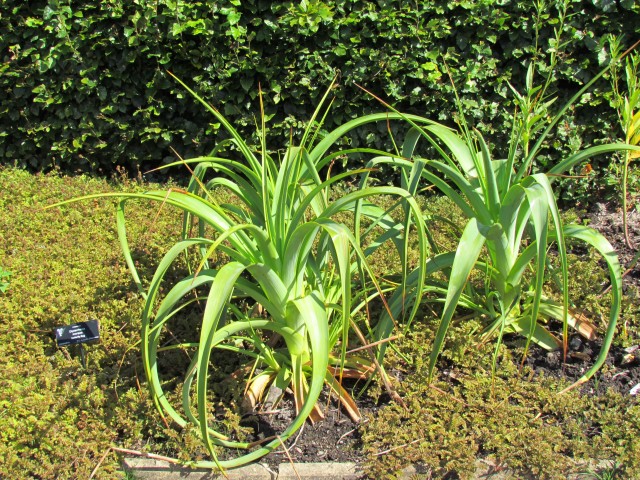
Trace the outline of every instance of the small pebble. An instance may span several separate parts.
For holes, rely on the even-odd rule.
[[[552,351],[547,353],[546,358],[547,356],[547,360],[550,364],[554,364],[558,362],[560,358],[560,352],[558,351]]]
[[[578,351],[582,346],[582,342],[581,338],[577,336],[574,336],[570,339],[569,344],[569,348],[574,351]]]

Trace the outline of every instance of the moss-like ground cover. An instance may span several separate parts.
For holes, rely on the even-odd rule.
[[[0,168],[0,268],[12,272],[8,288],[0,296],[0,478],[88,478],[97,466],[96,478],[125,478],[112,445],[190,459],[205,455],[192,432],[177,433],[164,425],[148,398],[136,345],[142,304],[122,258],[115,229],[115,202],[106,200],[84,202],[44,211],[42,207],[69,198],[101,191],[128,191],[148,188],[135,182],[111,182],[83,177],[33,175],[11,168]],[[633,478],[640,469],[640,404],[632,397],[611,392],[593,397],[573,391],[563,396],[555,395],[567,382],[517,370],[517,349],[502,348],[497,376],[491,379],[491,344],[479,347],[468,337],[474,322],[458,325],[448,340],[435,388],[427,387],[426,363],[437,317],[427,309],[389,357],[389,369],[398,375],[397,387],[409,408],[408,412],[394,404],[385,406],[361,428],[368,474],[377,478],[389,476],[412,461],[430,465],[436,478],[453,472],[463,478],[471,473],[476,456],[488,457],[502,465],[543,478],[563,478],[568,472],[584,469],[580,462],[587,459],[606,459],[619,463],[621,478]],[[180,231],[179,213],[140,203],[128,211],[131,248],[143,274],[149,274]],[[82,368],[78,348],[58,349],[53,336],[54,327],[95,318],[101,323],[101,342],[87,348],[87,369]],[[571,287],[586,294],[574,297],[594,311],[600,307],[596,295],[601,277],[593,274],[597,260],[587,253],[575,259]],[[637,300],[631,292],[625,299],[626,344],[638,343]],[[434,215],[452,210],[450,204],[437,199],[426,204]],[[390,264],[382,257],[373,262],[381,275]],[[446,227],[437,241],[447,242]]]
[[[584,478],[594,478],[588,465],[594,462],[616,465],[618,478],[638,478],[640,467],[640,404],[630,396],[609,390],[597,396],[572,391],[557,395],[569,382],[544,375],[537,375],[527,366],[520,376],[517,356],[506,348],[502,348],[500,366],[495,377],[491,376],[492,345],[479,346],[468,344],[468,326],[459,329],[450,344],[447,365],[432,386],[428,385],[426,359],[434,333],[430,327],[423,327],[405,339],[397,347],[414,363],[408,368],[403,360],[397,368],[404,373],[398,389],[409,407],[406,411],[394,403],[383,407],[366,425],[363,440],[367,456],[367,473],[373,478],[391,478],[409,462],[426,465],[437,479],[455,472],[460,478],[471,478],[476,469],[475,460],[481,458],[499,470],[508,468],[517,477],[566,479],[568,474],[585,473]]]
[[[136,348],[141,301],[131,286],[129,274],[121,255],[115,230],[113,202],[103,201],[90,202],[44,212],[41,208],[56,201],[90,192],[129,188],[83,177],[34,176],[18,170],[2,169],[0,173],[0,261],[5,269],[12,272],[11,282],[5,294],[0,295],[0,355],[3,371],[0,382],[0,476],[6,478],[87,478],[109,446],[127,438],[126,445],[140,446],[161,432],[157,420],[145,414],[151,411],[144,389],[137,386]],[[81,368],[78,348],[58,349],[53,336],[54,327],[91,319],[100,320],[101,342],[87,348],[87,370]],[[146,246],[138,251],[140,262],[151,260],[166,243],[166,235],[176,229],[168,216],[160,216],[156,228],[151,228],[155,212],[140,205],[133,226],[138,238],[144,237]],[[103,463],[99,475],[105,478],[116,477],[117,459],[112,456]]]

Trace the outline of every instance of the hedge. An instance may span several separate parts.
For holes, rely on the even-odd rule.
[[[336,71],[341,81],[328,127],[362,114],[383,108],[355,86],[366,87],[401,109],[430,116],[453,125],[454,93],[444,65],[446,61],[471,124],[482,129],[493,143],[504,142],[513,108],[508,82],[522,90],[527,66],[534,59],[542,70],[557,26],[556,0],[551,0],[540,23],[538,57],[535,53],[535,9],[530,1],[489,0],[379,1],[343,0],[280,2],[261,0],[183,1],[175,0],[4,1],[0,7],[1,54],[0,77],[0,162],[43,171],[57,166],[67,171],[112,172],[117,165],[135,173],[174,160],[170,145],[183,157],[206,153],[223,134],[209,116],[165,73],[168,69],[190,84],[232,120],[248,136],[255,134],[259,84],[265,95],[270,137],[283,147],[290,134],[299,132]],[[606,34],[625,35],[625,44],[630,45],[640,33],[640,7],[632,0],[569,0],[569,17],[563,32],[564,45],[556,76],[557,97],[565,98],[601,69],[607,59]],[[607,100],[608,82],[603,80],[571,115],[557,134],[554,151],[566,150],[616,131],[616,117]],[[386,125],[364,132],[349,141],[380,146]]]

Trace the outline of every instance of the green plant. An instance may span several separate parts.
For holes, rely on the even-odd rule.
[[[594,363],[574,385],[587,381],[603,364],[611,344],[620,310],[622,282],[618,259],[609,242],[595,230],[581,225],[564,225],[560,217],[551,183],[555,177],[593,156],[620,151],[640,151],[637,147],[626,144],[607,144],[588,148],[570,155],[544,173],[530,173],[547,137],[569,108],[606,70],[595,76],[549,121],[543,115],[534,115],[541,93],[533,82],[534,69],[530,68],[527,77],[527,95],[517,95],[520,111],[515,114],[506,159],[494,159],[481,133],[467,126],[463,105],[458,101],[460,133],[438,124],[419,125],[407,118],[413,128],[407,135],[398,156],[377,159],[373,162],[392,164],[403,168],[403,187],[415,193],[422,178],[436,187],[460,208],[468,220],[455,252],[439,253],[426,263],[427,271],[444,271],[448,277],[443,311],[430,357],[429,370],[431,378],[458,305],[474,309],[485,320],[483,339],[497,336],[493,366],[494,370],[504,333],[518,333],[526,338],[523,362],[532,341],[550,350],[563,346],[566,357],[569,325],[582,333],[593,334],[593,328],[570,310],[566,242],[568,238],[579,240],[597,249],[607,263],[613,288],[609,321],[601,350]],[[557,302],[544,293],[545,283],[549,277],[556,281],[562,292],[562,302]],[[440,158],[433,160],[419,156],[416,150],[419,139],[425,139]],[[563,326],[561,343],[542,322],[550,318],[561,319]],[[480,288],[481,295],[467,282],[474,268],[483,274],[484,286]],[[549,250],[554,243],[560,263],[559,272],[551,268]],[[531,148],[529,144],[534,132],[544,128]],[[382,336],[388,331],[389,321],[383,321]],[[480,258],[484,247],[488,258]],[[551,102],[545,101],[542,108],[547,109]]]
[[[43,211],[37,207],[92,192],[167,190],[171,185],[116,183],[86,176],[36,175],[10,167],[0,167],[0,243],[4,245],[3,268],[14,272],[8,294],[0,296],[2,323],[0,330],[0,458],[0,478],[88,478],[111,446],[138,449],[166,456],[180,455],[180,459],[206,458],[206,450],[194,428],[179,430],[165,426],[156,413],[143,377],[138,347],[140,316],[144,303],[130,283],[130,276],[114,233],[114,205],[110,199],[83,202]],[[492,344],[479,349],[469,332],[479,321],[452,323],[443,357],[456,364],[451,377],[444,376],[435,385],[453,396],[443,395],[426,384],[426,370],[435,327],[430,316],[417,315],[409,334],[392,343],[402,356],[388,350],[384,365],[388,372],[401,372],[402,382],[393,385],[409,409],[409,413],[399,405],[387,405],[358,429],[374,441],[364,441],[362,452],[374,452],[366,462],[392,462],[401,470],[408,462],[425,463],[425,457],[452,454],[446,462],[461,462],[469,457],[469,473],[473,474],[475,454],[495,451],[486,439],[500,445],[499,463],[512,466],[517,459],[528,472],[533,458],[536,465],[549,459],[544,471],[552,478],[576,471],[575,463],[581,456],[600,460],[617,459],[625,468],[622,478],[635,478],[640,470],[640,404],[626,392],[605,396],[588,385],[584,394],[574,391],[560,397],[552,393],[560,389],[557,377],[532,390],[527,369],[519,380],[516,367],[505,370],[503,356],[497,378],[514,377],[504,389],[487,377]],[[127,235],[141,277],[148,278],[181,231],[180,212],[166,207],[158,216],[156,203],[129,202],[127,212]],[[607,312],[607,299],[597,298],[606,276],[599,272],[599,256],[579,249],[569,255],[570,281],[583,306],[598,314]],[[50,331],[56,326],[83,319],[87,312],[101,320],[101,343],[90,348],[87,371],[81,368],[79,356],[68,350],[56,348]],[[621,318],[628,320],[626,346],[638,344],[638,291],[626,289]],[[456,208],[441,195],[417,199],[431,216],[447,216]],[[383,248],[367,259],[377,275],[386,275],[399,264]],[[119,456],[113,451],[103,461],[95,477],[118,478],[122,465]],[[569,442],[547,432],[557,427],[581,439],[581,447],[571,448]],[[449,237],[453,229],[432,229],[436,242],[454,250]],[[470,401],[460,392],[462,388],[473,394],[482,392],[489,404]],[[197,311],[171,325],[173,334],[178,327],[198,325],[187,321],[197,317]],[[219,203],[237,203],[221,189],[212,192]],[[472,437],[462,437],[459,420],[461,414]],[[184,366],[186,354],[174,351],[170,358]],[[332,189],[333,199],[351,192],[352,188]],[[432,440],[403,446],[432,432]],[[527,439],[524,450],[513,444],[512,439]],[[373,385],[366,395],[384,391],[382,385]],[[386,473],[367,470],[370,477],[385,478]],[[377,204],[391,206],[395,201],[386,196]],[[522,400],[527,402],[529,414],[521,415]],[[389,425],[398,425],[397,434],[389,435]],[[168,351],[159,360],[166,370]],[[561,403],[571,411],[554,410]],[[463,219],[456,215],[456,225],[464,226]],[[167,386],[169,396],[181,394]],[[442,467],[452,471],[455,465],[443,463]],[[603,380],[616,372],[602,372]],[[538,455],[549,448],[553,455]],[[478,370],[465,370],[480,363]],[[412,251],[412,266],[418,256]],[[372,455],[391,449],[390,454]],[[559,466],[566,463],[570,468],[566,471]],[[543,377],[535,375],[534,385]],[[513,429],[513,422],[523,425]]]
[[[288,13],[283,17],[291,26],[295,26],[300,28],[301,33],[308,35],[316,33],[322,23],[330,22],[333,17],[332,7],[321,1],[317,0],[302,0],[297,4],[290,4]]]
[[[621,55],[621,39],[611,35],[610,43],[612,62],[612,71],[611,75],[614,97],[613,102],[617,110],[620,124],[625,136],[625,142],[631,145],[640,145],[640,55],[636,52],[629,53],[639,42]],[[625,150],[623,159],[622,190],[622,211],[624,235],[628,247],[633,248],[632,242],[629,236],[628,227],[628,198],[629,162],[640,157],[640,153],[633,151]],[[625,55],[624,66],[626,89],[624,93],[620,87],[620,61]]]
[[[119,164],[133,174],[157,166],[159,161],[170,162],[169,144],[188,157],[210,151],[224,131],[203,112],[195,111],[178,87],[163,73],[168,66],[181,78],[193,78],[206,98],[214,102],[246,139],[254,135],[252,104],[256,102],[258,82],[275,100],[265,107],[269,122],[269,143],[288,137],[290,129],[299,138],[319,96],[337,68],[343,84],[359,83],[376,92],[383,92],[401,111],[417,113],[442,121],[454,111],[454,94],[440,60],[445,58],[460,89],[461,100],[489,141],[504,142],[508,130],[510,109],[500,109],[509,95],[508,81],[521,91],[527,64],[537,56],[533,49],[535,31],[541,51],[554,51],[556,19],[545,11],[536,22],[532,2],[445,0],[416,2],[309,0],[305,2],[265,2],[261,0],[223,0],[214,3],[159,0],[153,2],[52,0],[26,3],[19,0],[0,1],[0,52],[0,163],[42,171],[57,166],[68,172],[85,171],[109,173]],[[580,0],[570,4],[563,36],[572,41],[562,50],[556,76],[561,82],[558,97],[565,98],[600,65],[604,37],[610,33],[635,36],[640,3]],[[594,141],[593,131],[611,131],[616,115],[594,90],[588,117],[578,112],[568,118],[573,139],[587,144]],[[326,120],[329,129],[375,110],[349,87],[335,90],[334,117]],[[354,132],[353,144],[383,148],[379,126],[369,125]],[[593,164],[597,182],[609,163]],[[545,165],[561,155],[540,156]],[[584,192],[576,200],[590,201]],[[548,0],[552,8],[562,0]]]
[[[118,233],[127,263],[145,301],[141,332],[141,353],[151,395],[159,411],[182,427],[192,422],[198,429],[213,461],[196,461],[193,465],[220,469],[237,467],[267,454],[292,435],[309,417],[312,421],[322,415],[316,403],[325,382],[351,414],[358,417],[358,409],[341,382],[344,377],[367,378],[377,369],[383,382],[388,385],[383,369],[373,354],[371,359],[346,354],[351,332],[366,348],[368,329],[356,325],[355,314],[364,309],[370,297],[382,296],[383,290],[368,264],[365,256],[384,243],[385,238],[373,241],[363,252],[358,228],[355,234],[334,216],[347,212],[370,219],[372,229],[381,222],[405,238],[394,240],[403,266],[409,249],[409,231],[415,229],[421,264],[426,260],[425,226],[415,199],[404,189],[388,186],[361,188],[331,202],[330,187],[341,180],[365,170],[349,171],[330,177],[330,166],[337,157],[381,151],[353,149],[327,153],[346,133],[359,126],[401,117],[394,114],[375,114],[353,120],[333,131],[317,137],[329,110],[322,112],[331,87],[320,102],[298,147],[291,144],[275,158],[267,151],[265,115],[260,93],[261,143],[256,153],[224,116],[178,80],[217,119],[231,136],[207,156],[172,163],[185,166],[193,173],[188,188],[125,194],[115,193],[90,195],[60,203],[104,197],[121,197],[117,211]],[[232,379],[247,377],[245,391],[254,408],[272,383],[284,391],[288,386],[292,389],[297,416],[283,433],[255,444],[230,437],[214,427],[209,410],[212,400],[210,371],[229,363],[228,355],[216,365],[213,355],[220,350],[250,360],[230,375]],[[161,260],[148,287],[144,288],[128,245],[124,206],[135,198],[171,205],[184,212],[183,236]],[[191,358],[181,389],[182,414],[170,402],[158,364],[162,352],[186,350]],[[178,341],[170,333],[170,323],[186,309],[202,304],[202,324],[193,326],[199,337]],[[405,224],[396,224],[384,210],[364,201],[376,195],[394,196],[407,207]],[[188,275],[164,290],[172,264],[184,255],[199,255]],[[253,450],[234,460],[218,461],[216,447]],[[217,202],[211,192],[217,187],[229,191],[242,205]],[[353,292],[353,278],[356,273],[363,286],[358,292]],[[422,270],[417,281],[417,295],[421,295],[424,276]],[[414,317],[419,304],[419,297],[407,317]],[[206,177],[212,171],[218,174],[208,181]],[[232,157],[220,156],[224,148]],[[370,281],[374,294],[365,287]],[[192,220],[197,219],[198,227],[193,229]]]
[[[615,480],[620,478],[624,478],[620,466],[617,462],[613,461],[609,467],[603,467],[595,469],[590,469],[584,473],[588,478],[592,478],[594,480]]]
[[[9,287],[11,278],[12,272],[4,270],[1,266],[0,268],[0,293],[5,293]]]
[[[7,294],[0,294],[0,309],[3,325],[0,329],[0,364],[3,371],[0,391],[0,478],[88,478],[110,446],[124,442],[129,446],[154,440],[163,432],[161,423],[143,413],[153,406],[147,393],[137,388],[135,345],[143,301],[127,288],[130,278],[114,232],[114,208],[110,201],[95,201],[44,211],[41,207],[58,200],[100,191],[122,191],[122,186],[88,176],[34,175],[19,169],[0,166],[0,241],[3,250],[0,257],[3,269],[13,272]],[[88,317],[100,319],[101,343],[87,347],[87,369],[82,369],[78,349],[57,348],[53,331],[55,327],[80,321]],[[132,220],[131,237],[137,238],[151,226],[154,211],[141,204]],[[98,477],[118,478],[119,460],[112,452],[101,465]],[[179,217],[165,214],[158,219],[156,228],[166,233]],[[145,246],[151,250],[167,243],[161,235],[148,234]],[[164,437],[159,448],[172,449],[171,440]],[[145,269],[146,259],[141,258],[140,268]],[[132,248],[137,248],[139,243],[132,241]]]

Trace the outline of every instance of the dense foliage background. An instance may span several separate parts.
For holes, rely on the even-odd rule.
[[[219,126],[165,73],[168,69],[189,83],[251,136],[258,109],[258,84],[265,91],[271,137],[278,137],[277,147],[283,147],[291,133],[297,134],[336,71],[341,79],[328,127],[365,113],[382,108],[354,85],[362,85],[400,108],[453,124],[454,92],[446,73],[445,60],[471,122],[500,147],[509,128],[513,107],[508,82],[522,91],[527,64],[534,60],[543,70],[558,25],[555,0],[544,11],[536,49],[536,11],[531,1],[487,0],[379,1],[330,1],[272,2],[265,0],[180,1],[176,0],[56,0],[27,2],[6,0],[0,6],[0,163],[45,170],[57,166],[69,171],[112,172],[117,164],[134,173],[172,160],[171,145],[183,156],[206,153],[217,140]],[[601,69],[607,60],[606,34],[624,35],[628,46],[640,35],[640,6],[632,0],[569,0],[569,17],[565,25],[556,85],[558,97],[566,97]],[[606,135],[617,135],[616,117],[605,96],[610,84],[604,79],[560,127],[554,150],[568,150]],[[376,144],[381,136],[369,129],[351,142]]]

